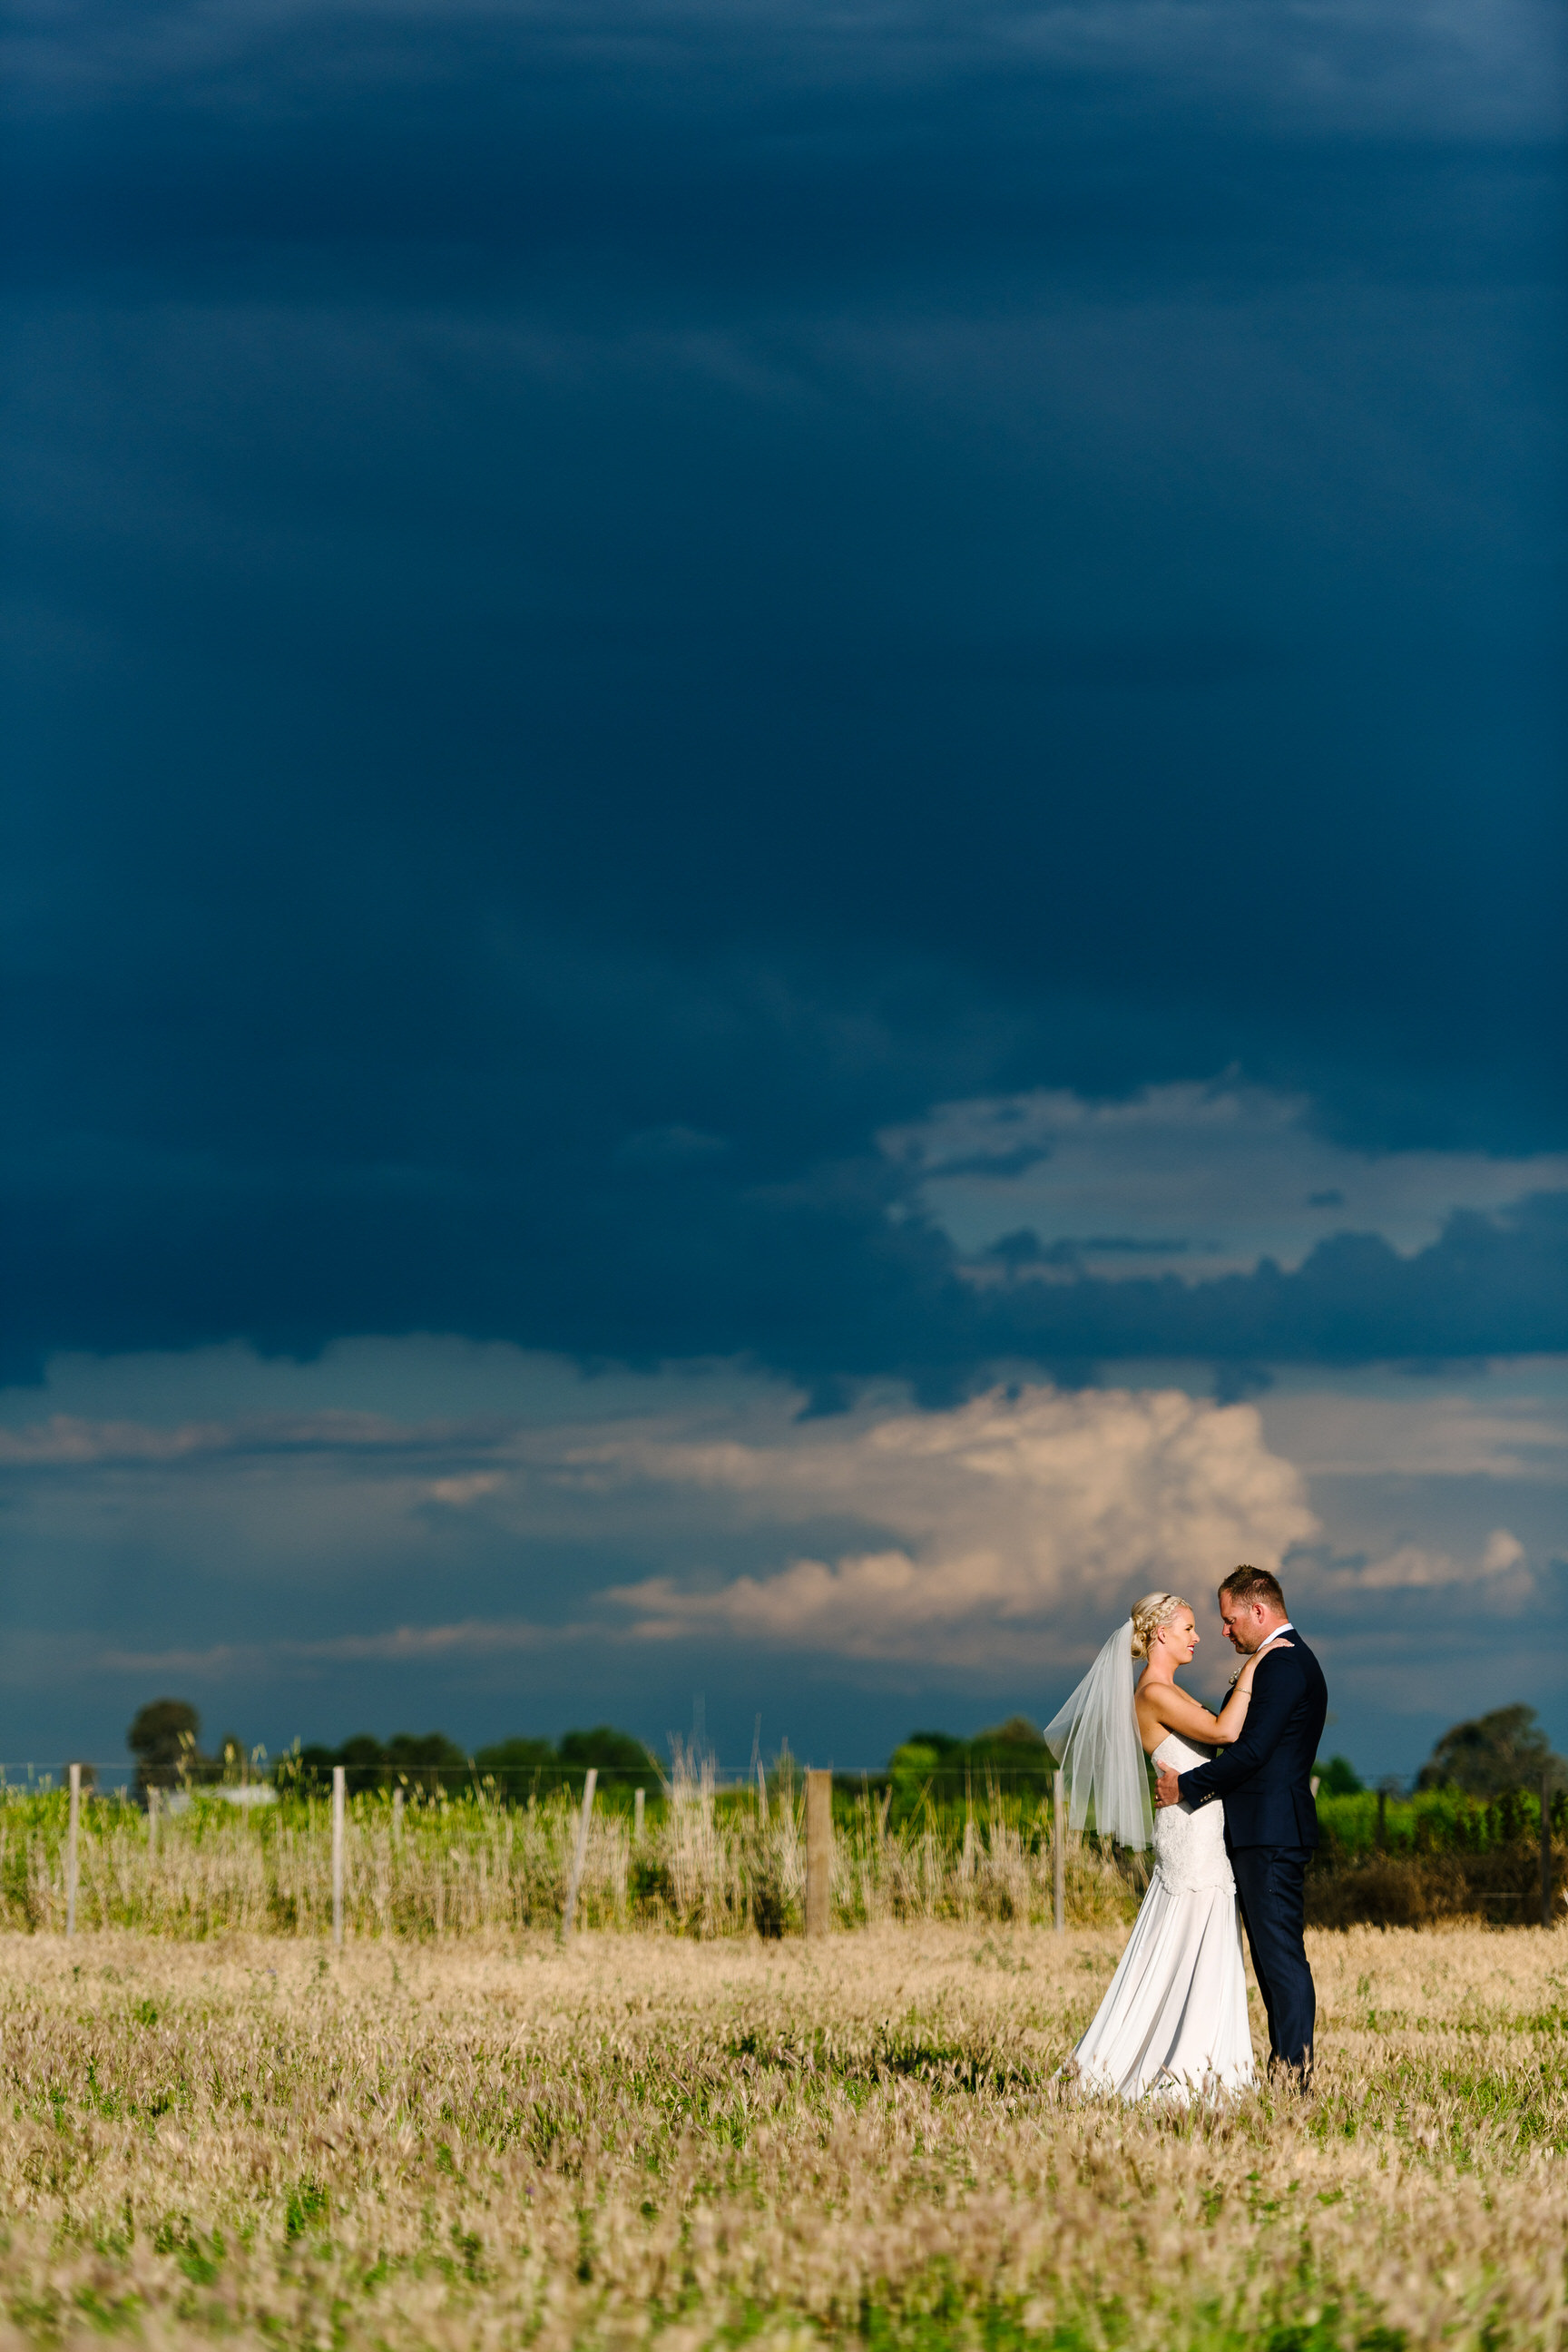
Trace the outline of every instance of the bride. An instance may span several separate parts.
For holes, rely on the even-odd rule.
[[[1218,1717],[1175,1685],[1175,1673],[1191,1660],[1199,1640],[1193,1611],[1180,1596],[1156,1591],[1144,1597],[1103,1647],[1094,1664],[1044,1734],[1068,1780],[1071,1827],[1081,1830],[1092,1803],[1097,1832],[1131,1848],[1154,1847],[1155,1867],[1136,1923],[1099,2012],[1072,2054],[1080,2087],[1132,2099],[1152,2093],[1185,2102],[1193,2094],[1247,2088],[1254,2075],[1237,1895],[1224,1840],[1223,1805],[1172,1806],[1152,1813],[1144,1755],[1184,1772],[1207,1761],[1214,1747],[1236,1742],[1246,1721],[1257,1665],[1270,1643],[1248,1657]],[[1134,1695],[1133,1660],[1146,1661]]]

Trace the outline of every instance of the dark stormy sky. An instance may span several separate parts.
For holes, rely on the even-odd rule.
[[[660,1744],[702,1705],[723,1759],[785,1736],[817,1760],[875,1761],[911,1723],[1047,1716],[1114,1612],[1153,1583],[1205,1593],[1237,1557],[1279,1560],[1334,1685],[1337,1743],[1370,1770],[1410,1769],[1456,1715],[1523,1697],[1568,1738],[1568,1104],[1564,1101],[1562,62],[1553,16],[1532,1],[920,5],[916,0],[110,5],[22,4],[4,37],[5,1181],[3,1758],[115,1755],[132,1707],[167,1688],[258,1742],[439,1723],[465,1742],[613,1716]]]

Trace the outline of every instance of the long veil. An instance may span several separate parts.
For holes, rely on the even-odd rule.
[[[1069,1823],[1075,1832],[1082,1830],[1092,1801],[1097,1832],[1128,1847],[1142,1849],[1152,1843],[1152,1819],[1144,1756],[1135,1717],[1131,1620],[1127,1620],[1110,1636],[1086,1675],[1043,1733],[1045,1741],[1061,1765],[1068,1787]]]

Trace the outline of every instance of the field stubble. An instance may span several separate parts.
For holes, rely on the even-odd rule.
[[[0,1939],[0,2038],[11,2116],[0,2150],[1,2291],[13,2340],[84,2342],[123,2331],[148,2344],[563,2347],[863,2342],[879,2347],[1118,2346],[1166,2352],[1563,2348],[1568,2209],[1568,1944],[1539,1932],[1352,1930],[1312,1938],[1323,2010],[1319,2087],[1305,2100],[1263,2095],[1188,2116],[1072,2103],[1052,2078],[1106,1984],[1122,1932],[923,1925],[791,1944],[615,1936],[352,1946],[340,1961],[308,1943],[237,1937],[191,1946],[121,1933]]]

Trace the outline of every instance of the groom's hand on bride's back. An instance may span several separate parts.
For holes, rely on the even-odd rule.
[[[1155,1804],[1162,1809],[1180,1804],[1179,1775],[1173,1768],[1168,1766],[1157,1769]]]

